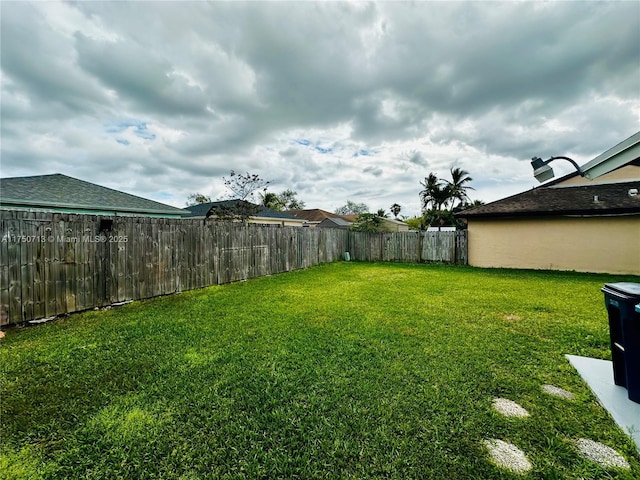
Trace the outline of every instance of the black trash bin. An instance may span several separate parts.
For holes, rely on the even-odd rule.
[[[610,336],[615,384],[627,388],[629,399],[640,404],[640,309],[635,308],[640,302],[640,283],[621,282],[617,283],[606,284],[602,289],[608,314]]]

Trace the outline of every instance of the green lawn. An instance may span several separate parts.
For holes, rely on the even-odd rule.
[[[610,359],[607,324],[601,287],[606,281],[636,281],[640,278],[567,273],[491,270],[434,265],[336,263],[305,270],[139,302],[105,311],[91,311],[37,327],[12,329],[0,343],[1,381],[0,478],[181,478],[332,478],[465,479],[523,478],[494,466],[482,442],[495,437],[515,444],[526,453],[534,468],[525,478],[552,479],[640,478],[640,458],[631,440],[619,430],[563,355],[571,354]],[[581,437],[597,440],[618,450],[631,465],[631,470],[606,470],[576,455],[571,441]],[[491,408],[494,397],[510,398],[531,412],[527,419],[505,418]],[[542,384],[553,384],[575,393],[571,402],[541,392]]]

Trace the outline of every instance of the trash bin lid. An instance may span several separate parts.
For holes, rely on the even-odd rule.
[[[640,283],[626,282],[620,282],[616,283],[611,283],[605,284],[605,289],[612,290],[617,293],[623,294],[632,297],[636,297],[640,300]]]

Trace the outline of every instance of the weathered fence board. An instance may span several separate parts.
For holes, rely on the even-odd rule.
[[[143,217],[109,217],[2,210],[0,217],[0,325],[10,324],[108,305],[113,303],[140,299],[294,270],[341,259],[344,252],[350,252],[351,259],[361,261],[414,262],[428,261],[458,263],[467,263],[467,232],[410,232],[374,234],[332,229],[318,229],[218,223],[192,219],[162,219]]]
[[[3,234],[2,242],[0,242],[0,259],[2,260],[0,264],[0,306],[0,326],[9,323],[9,314],[8,310],[9,302],[9,267],[7,262],[8,260],[8,246],[9,242],[5,240],[8,233],[7,222],[5,219],[0,218],[0,229]]]

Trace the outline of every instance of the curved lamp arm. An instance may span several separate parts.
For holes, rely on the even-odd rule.
[[[550,162],[557,159],[561,159],[569,161],[576,169],[581,176],[584,177],[585,173],[576,162],[572,159],[568,157],[564,156],[554,156],[545,161],[538,157],[533,157],[531,163],[534,170],[534,176],[541,182],[548,180],[554,176],[552,168],[548,166]]]

